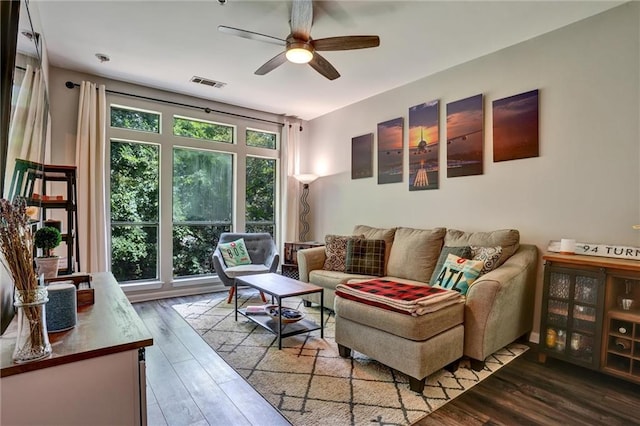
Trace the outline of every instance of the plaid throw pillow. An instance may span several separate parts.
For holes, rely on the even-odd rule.
[[[325,250],[326,256],[323,268],[324,270],[328,270],[341,272],[345,272],[346,268],[346,260],[347,242],[350,240],[365,238],[363,235],[346,236],[332,235],[326,235],[325,240]]]
[[[346,272],[360,274],[376,276],[384,276],[385,249],[386,245],[384,240],[374,239],[366,239],[364,240],[351,240],[347,243],[346,266]]]

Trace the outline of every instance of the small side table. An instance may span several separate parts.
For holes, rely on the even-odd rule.
[[[324,245],[324,243],[311,241],[313,242],[284,242],[284,255],[281,269],[284,276],[297,280],[299,279],[299,275],[297,259],[297,254],[298,250],[322,246]]]

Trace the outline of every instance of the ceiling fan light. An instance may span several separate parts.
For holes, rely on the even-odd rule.
[[[313,57],[313,53],[306,47],[295,47],[291,48],[286,51],[286,58],[291,62],[300,64],[304,64],[310,62]]]

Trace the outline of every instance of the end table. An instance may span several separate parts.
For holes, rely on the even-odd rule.
[[[297,254],[298,250],[322,246],[324,245],[324,243],[312,241],[313,242],[284,242],[284,255],[281,269],[284,276],[298,280],[299,279],[299,275],[297,259]]]

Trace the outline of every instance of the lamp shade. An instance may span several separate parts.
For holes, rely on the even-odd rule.
[[[294,178],[300,182],[304,184],[309,184],[316,180],[319,176],[312,174],[297,174],[299,175],[294,175]]]

